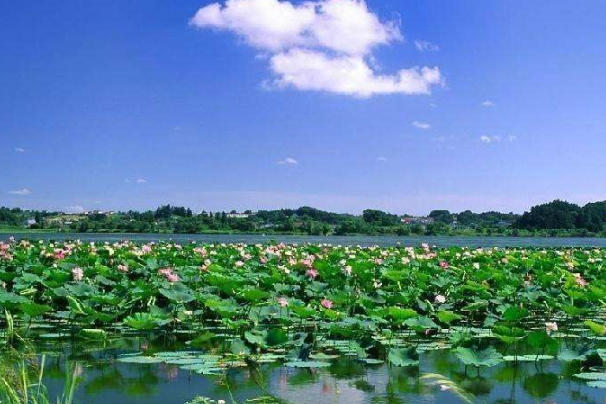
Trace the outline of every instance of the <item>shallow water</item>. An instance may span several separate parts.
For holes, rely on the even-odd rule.
[[[84,241],[113,242],[127,239],[138,242],[164,241],[171,240],[182,243],[193,241],[205,243],[245,243],[249,244],[266,243],[274,241],[290,244],[297,243],[329,243],[335,245],[356,245],[367,246],[371,245],[386,246],[402,245],[409,246],[417,246],[424,243],[441,247],[457,246],[464,247],[575,247],[579,246],[592,247],[606,247],[606,238],[565,238],[543,237],[493,237],[483,236],[473,237],[451,236],[311,236],[267,235],[223,234],[123,234],[118,233],[106,234],[84,233],[6,233],[0,235],[0,240],[7,240],[11,235],[18,239],[51,240],[79,239]]]
[[[103,349],[92,346],[86,347],[67,344],[59,347],[39,346],[36,351],[46,353],[44,380],[53,398],[61,392],[65,379],[67,364],[75,364],[79,376],[74,403],[87,404],[183,404],[199,395],[231,403],[230,392],[237,401],[269,394],[295,404],[333,403],[337,404],[466,403],[453,389],[442,389],[424,380],[423,375],[437,373],[472,395],[471,403],[517,404],[554,403],[604,403],[606,390],[589,387],[582,381],[570,377],[579,371],[578,366],[554,360],[531,363],[520,363],[515,368],[511,363],[478,370],[464,365],[448,350],[429,351],[421,354],[419,367],[396,367],[385,365],[366,365],[345,356],[332,361],[331,367],[315,369],[297,369],[285,367],[278,363],[262,365],[258,371],[247,368],[229,370],[226,376],[204,376],[182,369],[175,365],[122,363],[114,360],[120,353],[137,352],[141,343],[135,339],[122,339],[117,347]]]

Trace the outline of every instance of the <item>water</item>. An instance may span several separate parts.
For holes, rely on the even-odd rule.
[[[127,239],[139,242],[164,241],[170,240],[182,243],[193,241],[208,243],[245,243],[249,244],[266,243],[273,241],[283,242],[288,244],[297,243],[328,243],[336,245],[356,245],[367,246],[371,245],[386,246],[404,245],[409,246],[417,246],[424,243],[441,247],[457,246],[466,247],[606,247],[606,238],[574,238],[532,237],[499,237],[479,236],[475,237],[453,236],[312,236],[225,234],[124,234],[116,233],[106,234],[84,233],[8,233],[0,235],[0,239],[7,240],[11,235],[18,239],[49,240],[79,239],[84,241],[113,242]]]
[[[87,404],[183,404],[199,395],[230,403],[230,393],[238,400],[254,398],[267,393],[293,404],[316,404],[321,403],[344,404],[391,404],[466,403],[453,389],[443,389],[423,379],[425,374],[439,374],[471,394],[471,403],[510,403],[525,404],[548,403],[603,403],[606,396],[606,390],[586,386],[584,382],[576,380],[570,376],[579,371],[578,365],[572,365],[554,360],[537,363],[503,364],[490,368],[477,369],[464,366],[449,350],[439,350],[422,353],[420,357],[420,367],[391,367],[387,365],[366,365],[345,357],[334,360],[331,367],[318,369],[296,369],[284,367],[277,363],[264,365],[256,372],[248,368],[228,370],[227,376],[203,376],[167,364],[134,364],[115,362],[115,357],[120,353],[137,351],[140,341],[123,339],[117,348],[106,348],[67,345],[60,349],[47,347],[38,349],[47,353],[44,381],[53,398],[62,391],[68,362],[75,367],[78,377],[74,403]]]

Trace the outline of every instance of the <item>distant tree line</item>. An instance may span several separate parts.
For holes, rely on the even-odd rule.
[[[87,232],[166,233],[254,233],[277,234],[336,235],[364,234],[373,235],[495,235],[524,236],[606,236],[606,201],[590,203],[582,207],[565,201],[557,200],[546,204],[535,206],[522,215],[492,211],[477,213],[467,210],[457,213],[446,210],[433,210],[425,217],[414,217],[410,215],[398,215],[374,209],[366,209],[359,215],[329,212],[309,207],[301,207],[297,209],[287,209],[234,212],[193,212],[190,208],[170,205],[163,205],[154,210],[117,212],[90,212],[74,214],[0,207],[0,227],[7,229],[45,229],[51,231]]]
[[[552,202],[532,207],[530,211],[526,212],[513,223],[512,227],[517,229],[536,230],[548,229],[553,230],[584,230],[588,232],[598,233],[606,230],[606,201],[589,203],[581,207],[581,206],[561,200],[556,200]]]

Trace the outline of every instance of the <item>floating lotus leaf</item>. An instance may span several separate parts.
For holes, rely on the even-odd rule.
[[[301,368],[317,368],[328,367],[332,365],[328,362],[318,361],[291,361],[284,364],[286,367]]]
[[[123,355],[117,358],[118,363],[119,362],[125,363],[148,364],[160,363],[164,361],[160,358],[149,356],[145,356],[137,354],[135,355]]]
[[[508,362],[533,362],[543,360],[550,360],[555,359],[555,357],[551,355],[534,355],[528,354],[530,355],[519,355],[515,356],[511,355],[504,356],[502,357],[503,361]]]
[[[393,348],[389,351],[388,358],[388,362],[393,365],[398,367],[413,366],[419,366],[419,356],[415,348]]]

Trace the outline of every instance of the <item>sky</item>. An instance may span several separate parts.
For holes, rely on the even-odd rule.
[[[433,209],[522,212],[533,205],[558,198],[580,203],[606,199],[606,29],[606,3],[602,0],[531,2],[526,1],[408,0],[320,0],[313,2],[266,0],[170,0],[121,1],[40,0],[35,2],[3,1],[0,10],[0,205],[66,211],[148,209],[167,203],[209,210],[292,208],[305,205],[333,211],[358,213],[369,207],[396,213],[426,214]]]

